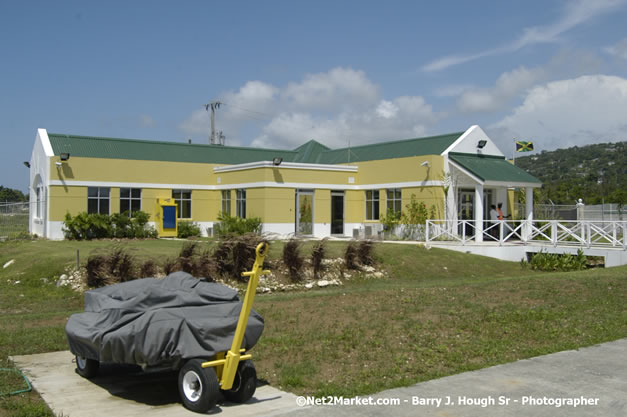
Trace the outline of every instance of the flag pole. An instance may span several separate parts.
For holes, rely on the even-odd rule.
[[[514,140],[513,145],[513,165],[515,165],[515,161],[516,147],[516,140],[514,137],[513,142]]]

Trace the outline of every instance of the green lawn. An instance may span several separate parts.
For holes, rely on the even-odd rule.
[[[388,273],[385,279],[352,279],[343,286],[302,292],[270,294],[256,297],[255,307],[265,318],[266,328],[260,342],[252,351],[259,376],[274,386],[299,394],[326,395],[354,395],[371,393],[438,377],[553,352],[619,339],[627,336],[627,267],[591,270],[569,273],[542,273],[521,269],[520,264],[438,249],[427,250],[416,245],[387,244],[376,246],[376,259]],[[66,267],[76,263],[77,248],[83,263],[91,251],[111,246],[115,242],[56,242],[39,240],[0,243],[0,267],[13,258],[16,263],[0,271],[0,367],[8,367],[7,356],[68,349],[63,328],[69,315],[82,310],[82,297],[65,288],[59,288],[53,283]],[[36,393],[0,398],[0,417],[50,415]],[[177,254],[183,241],[148,240],[125,243],[138,258],[153,257],[159,261]],[[346,244],[342,242],[329,242],[329,256],[339,256]],[[276,242],[271,248],[270,259],[279,259],[282,245]],[[303,253],[309,254],[312,242],[303,245]]]

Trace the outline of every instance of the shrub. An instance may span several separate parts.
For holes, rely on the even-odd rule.
[[[282,258],[285,265],[288,269],[290,277],[293,281],[298,281],[301,277],[300,273],[303,265],[303,259],[300,253],[301,242],[295,238],[291,238],[288,242],[286,242],[283,248],[283,254]]]
[[[144,261],[140,268],[139,277],[143,278],[148,277],[155,277],[158,273],[158,267],[155,261],[151,259],[147,259],[149,260]]]
[[[135,271],[134,258],[124,249],[120,247],[116,247],[111,250],[110,254],[106,258],[106,263],[109,274],[120,282],[124,282],[136,279],[137,275]]]
[[[192,274],[193,270],[194,259],[193,258],[198,244],[195,242],[190,242],[184,244],[181,250],[177,259],[178,264],[180,268],[179,269],[187,273]]]
[[[192,270],[191,274],[196,277],[203,277],[213,282],[216,271],[216,264],[207,250],[195,257],[192,266]]]
[[[374,247],[374,243],[370,240],[363,240],[359,242],[357,252],[357,256],[361,264],[366,265],[372,265],[375,263],[373,255]]]
[[[528,265],[534,270],[551,271],[568,271],[585,269],[587,264],[587,258],[581,249],[578,249],[577,255],[567,254],[556,254],[541,252],[532,255]]]
[[[148,226],[149,214],[139,211],[133,213],[133,217],[129,218],[127,213],[116,213],[109,215],[82,212],[73,217],[66,212],[63,228],[64,238],[71,240],[86,240],[108,238],[153,238],[157,237],[157,233],[152,226]]]
[[[351,240],[348,244],[345,251],[344,257],[345,263],[345,267],[348,269],[358,269],[357,258],[357,245],[355,241]]]
[[[178,221],[177,237],[184,239],[191,237],[201,237],[201,229],[196,223],[188,221]]]
[[[216,269],[218,273],[224,275],[232,273],[232,265],[230,261],[232,248],[232,242],[225,240],[221,240],[214,251],[213,256],[215,260],[216,264]]]
[[[392,233],[396,227],[400,224],[401,214],[402,213],[394,211],[392,208],[388,208],[386,214],[380,217],[380,223],[384,226],[384,230],[388,232]]]
[[[124,282],[138,278],[135,265],[134,257],[121,247],[114,247],[107,252],[92,254],[88,258],[86,266],[87,274],[87,284],[91,287],[100,287],[118,282]]]
[[[215,235],[221,238],[226,238],[232,236],[239,236],[251,233],[258,234],[261,232],[262,220],[258,217],[253,217],[244,219],[221,212],[218,216],[219,222],[214,225]]]
[[[164,260],[163,269],[164,273],[166,276],[171,274],[172,273],[180,270],[178,260],[175,258],[167,258]]]
[[[327,239],[325,238],[314,244],[312,251],[312,265],[314,277],[318,277],[319,273],[322,271],[323,267],[322,261],[325,258],[326,246],[325,246]]]
[[[262,240],[260,236],[252,233],[242,235],[232,238],[233,242],[231,247],[232,253],[232,273],[234,277],[240,280],[243,280],[241,273],[252,269],[256,256],[256,247]]]
[[[110,279],[106,272],[105,267],[106,261],[103,255],[95,254],[97,255],[90,255],[87,260],[86,266],[87,276],[87,284],[89,287],[96,288],[102,287],[110,283]]]

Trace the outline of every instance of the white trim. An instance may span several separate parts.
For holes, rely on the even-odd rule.
[[[74,181],[50,180],[50,186],[76,186],[99,187],[144,188],[175,189],[202,190],[227,190],[239,188],[290,188],[313,189],[352,190],[366,190],[371,189],[394,188],[424,187],[443,186],[443,181],[415,181],[392,183],[369,184],[359,185],[333,184],[299,183],[279,183],[272,181],[267,181],[233,184],[211,185],[177,184],[137,183],[109,182],[99,181]]]
[[[41,140],[45,155],[48,157],[50,157],[54,156],[54,154],[46,129],[40,128],[38,130],[38,134],[41,139]]]
[[[510,188],[512,187],[516,188],[524,187],[539,188],[543,185],[542,184],[536,183],[522,182],[500,181],[486,181],[484,184],[487,186],[506,187]]]
[[[270,167],[271,168],[291,169],[312,170],[332,171],[349,172],[358,172],[358,166],[322,164],[297,163],[287,162],[282,163],[278,166],[274,165],[272,161],[260,161],[234,165],[215,167],[213,169],[215,173],[227,172],[244,170]]]
[[[477,128],[478,128],[478,125],[473,125],[465,131],[458,139],[456,139],[454,143],[450,145],[447,149],[443,151],[440,155],[446,155],[460,143]]]

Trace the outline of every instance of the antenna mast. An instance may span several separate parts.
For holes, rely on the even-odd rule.
[[[223,104],[219,101],[212,101],[209,103],[204,105],[206,111],[212,110],[210,116],[211,127],[210,144],[214,145],[216,144],[220,145],[224,145],[225,138],[221,130],[216,137],[215,126],[215,110],[219,108]]]

